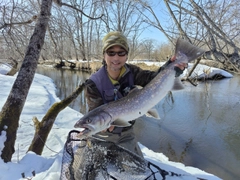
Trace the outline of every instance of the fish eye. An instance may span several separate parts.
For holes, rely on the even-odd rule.
[[[92,121],[89,117],[86,121],[87,123],[91,123]]]

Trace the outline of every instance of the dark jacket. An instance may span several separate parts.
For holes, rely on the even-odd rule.
[[[120,91],[123,96],[125,96],[123,89],[127,86],[132,86],[130,82],[128,83],[130,84],[126,84],[126,82],[129,81],[125,79],[129,79],[129,73],[131,73],[133,78],[133,84],[136,85],[144,87],[145,86],[161,71],[163,70],[165,66],[167,66],[170,62],[171,61],[167,61],[162,67],[161,66],[157,72],[147,70],[143,70],[137,66],[132,64],[126,64],[126,73],[124,73],[118,81],[121,88]],[[100,93],[95,83],[90,79],[88,79],[85,84],[85,95],[86,97],[89,110],[90,111],[95,108],[103,104],[104,104],[105,101],[103,99],[101,91]],[[101,83],[101,78],[99,78],[99,82],[97,83]]]

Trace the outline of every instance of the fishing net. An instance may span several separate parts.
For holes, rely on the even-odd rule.
[[[183,176],[172,172],[165,171],[156,165],[129,151],[123,148],[118,146],[114,143],[101,140],[95,138],[91,138],[87,140],[78,138],[77,135],[80,131],[73,130],[69,132],[67,140],[65,144],[62,161],[61,173],[60,180],[99,180],[122,180],[126,179],[137,180],[148,180],[165,179],[167,175],[170,176]]]

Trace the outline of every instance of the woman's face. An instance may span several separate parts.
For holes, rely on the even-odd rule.
[[[128,56],[127,51],[123,48],[121,46],[115,45],[117,46],[113,46],[106,50],[104,54],[104,58],[106,62],[107,65],[107,69],[111,71],[120,71],[122,67],[123,67],[127,60]]]

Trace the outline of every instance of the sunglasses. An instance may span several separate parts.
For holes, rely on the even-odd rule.
[[[116,54],[121,57],[126,55],[129,54],[125,51],[121,51],[117,52],[113,51],[106,51],[107,55],[110,56],[115,56]]]

